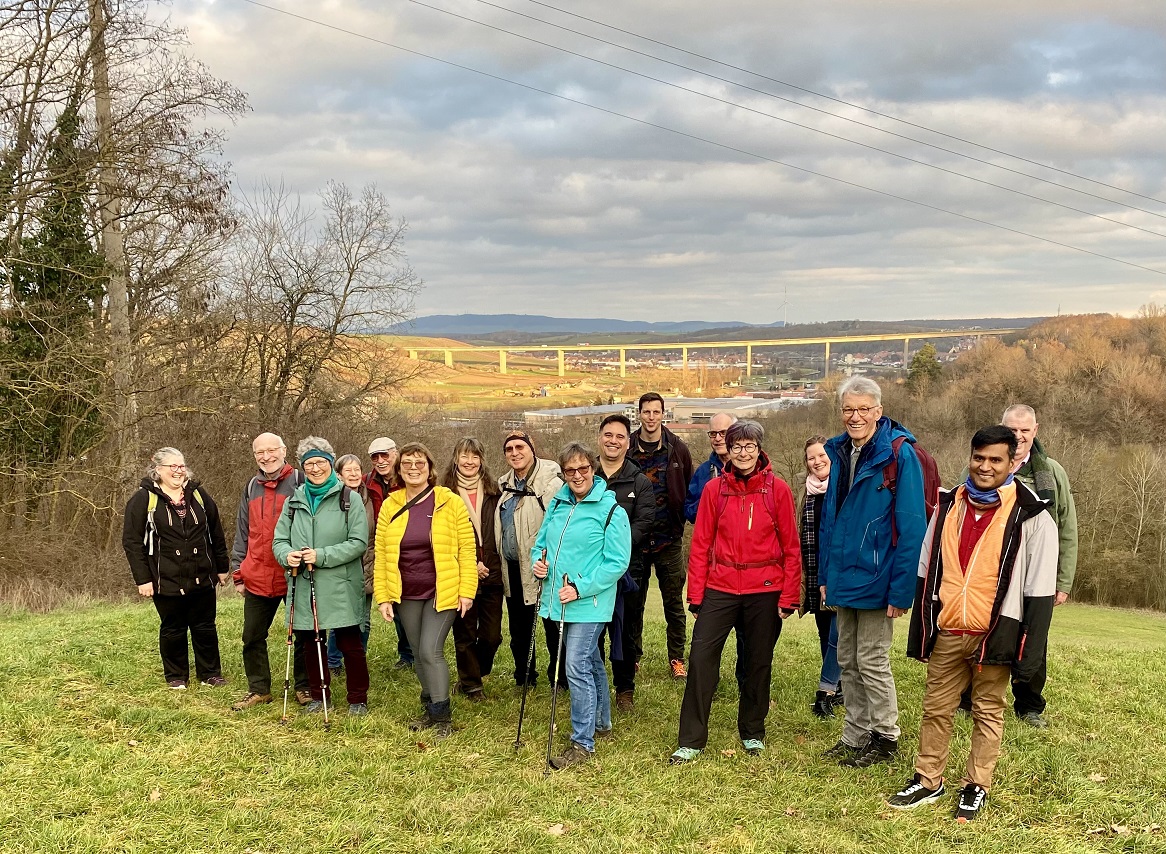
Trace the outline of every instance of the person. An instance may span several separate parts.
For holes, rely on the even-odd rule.
[[[686,620],[684,605],[685,566],[683,562],[682,543],[685,521],[685,500],[692,473],[691,455],[685,443],[664,425],[664,399],[656,392],[647,392],[639,398],[638,407],[641,426],[632,434],[628,456],[652,482],[656,508],[655,520],[641,552],[644,580],[648,579],[654,566],[663,602],[667,631],[667,648],[671,675],[678,680],[687,676],[685,664]],[[642,621],[642,612],[632,618]]]
[[[972,437],[968,479],[953,491],[942,493],[938,509],[928,528],[919,559],[914,607],[910,620],[908,655],[928,664],[914,777],[887,802],[896,809],[909,809],[942,798],[954,716],[963,689],[970,684],[973,698],[971,745],[955,813],[961,823],[977,818],[984,805],[1001,748],[1009,671],[1028,676],[1041,665],[1056,592],[1058,568],[1058,530],[1043,501],[1011,473],[1018,440],[1008,426],[996,425],[981,429]]]
[[[743,675],[738,705],[738,733],[747,754],[758,755],[764,750],[765,722],[769,708],[773,653],[781,628],[781,621],[795,613],[800,601],[801,561],[792,491],[786,482],[775,476],[762,446],[765,430],[756,421],[742,420],[730,425],[725,439],[731,455],[723,476],[709,481],[703,490],[691,544],[688,567],[688,602],[696,618],[691,647],[690,669],[680,714],[679,745],[668,761],[676,765],[694,760],[707,744],[709,713],[719,679],[721,656],[728,634],[735,626],[742,647]]]
[[[373,571],[375,536],[374,517],[372,503],[364,478],[360,458],[354,454],[346,454],[336,460],[336,471],[342,484],[351,490],[355,499],[359,499],[364,506],[368,528],[368,545],[362,558],[363,580],[365,602],[361,612],[360,628],[362,645],[367,658],[368,642],[371,630],[371,612],[373,585]],[[328,635],[327,649],[328,665],[333,677],[338,676],[343,671],[343,657],[338,645],[336,633],[332,632]]]
[[[225,584],[229,576],[229,559],[217,505],[186,464],[182,452],[172,447],[163,447],[153,454],[139,489],[129,498],[124,513],[123,546],[139,595],[151,598],[160,617],[159,648],[166,685],[173,690],[186,690],[189,679],[188,635],[194,654],[196,676],[202,685],[214,688],[228,684],[222,674],[216,622],[216,584]]]
[[[599,634],[612,617],[618,581],[627,570],[631,551],[631,531],[628,517],[604,482],[594,475],[599,465],[595,452],[582,443],[570,443],[561,450],[558,461],[566,484],[552,497],[530,552],[534,576],[546,580],[542,587],[539,613],[544,619],[562,622],[566,677],[570,688],[571,734],[569,747],[550,764],[556,770],[589,760],[595,749],[595,738],[607,735],[612,731],[610,697],[606,671],[598,649]]]
[[[472,606],[454,620],[453,629],[458,677],[457,689],[473,703],[485,700],[483,678],[491,674],[496,653],[502,639],[503,594],[501,561],[496,542],[493,521],[500,493],[486,463],[484,446],[476,438],[466,437],[456,444],[442,479],[442,485],[459,495],[465,503],[475,536],[478,585]]]
[[[711,448],[711,452],[707,461],[701,465],[694,468],[693,473],[688,485],[685,504],[685,515],[688,522],[695,525],[698,507],[705,484],[710,480],[721,475],[730,455],[725,440],[727,429],[738,420],[736,415],[721,412],[715,414],[710,418],[707,433]]]
[[[415,655],[415,667],[421,688],[422,716],[409,724],[414,731],[433,728],[437,737],[444,738],[452,732],[449,667],[444,656],[444,645],[457,614],[464,616],[473,603],[478,583],[477,552],[473,528],[464,501],[454,492],[437,484],[436,468],[430,450],[418,441],[403,445],[397,465],[397,476],[405,488],[387,495],[377,526],[374,577],[374,594],[382,617],[387,621],[399,619]]]
[[[236,516],[236,534],[231,553],[232,576],[236,589],[243,594],[242,658],[248,685],[248,693],[230,708],[240,711],[271,702],[271,672],[267,640],[273,620],[287,592],[287,581],[284,569],[275,558],[272,548],[275,528],[285,502],[303,481],[303,474],[286,462],[287,449],[282,437],[266,431],[252,441],[252,451],[259,472],[249,480],[242,493]],[[297,637],[294,641],[293,669],[296,700],[303,706],[311,701],[303,640]]]
[[[395,441],[388,437],[376,437],[369,445],[368,452],[373,468],[365,477],[365,483],[373,508],[373,525],[374,531],[379,518],[379,513],[385,496],[403,487],[396,475],[396,465],[398,458],[398,450]],[[394,668],[400,670],[413,668],[414,664],[414,655],[404,631],[398,622],[394,621],[393,625],[397,636],[397,646],[398,656]]]
[[[822,662],[818,686],[811,709],[814,715],[821,719],[834,718],[834,707],[844,705],[840,689],[841,677],[837,656],[837,625],[834,611],[824,607],[821,599],[817,568],[818,560],[817,545],[822,509],[822,503],[829,480],[830,460],[824,448],[826,437],[814,436],[807,440],[804,447],[804,461],[806,469],[805,495],[800,510],[800,541],[802,565],[802,611],[814,615],[821,650]]]
[[[298,444],[296,453],[307,479],[286,502],[275,529],[273,551],[280,564],[291,569],[294,600],[293,630],[306,645],[306,663],[312,700],[305,711],[313,714],[330,704],[331,673],[325,662],[324,640],[315,635],[314,614],[318,619],[318,629],[333,632],[344,661],[349,715],[366,715],[369,675],[360,629],[365,603],[363,557],[368,545],[368,525],[364,505],[359,496],[339,480],[335,470],[335,454],[329,441],[310,435]]]
[[[612,414],[603,419],[599,428],[599,463],[594,476],[604,481],[630,520],[631,532],[631,553],[628,569],[631,585],[626,585],[622,578],[618,586],[611,630],[612,674],[616,696],[616,708],[622,712],[631,712],[634,708],[635,676],[638,662],[642,656],[642,635],[647,579],[644,575],[640,549],[652,525],[655,515],[654,493],[651,482],[627,457],[632,424],[624,414]]]
[[[538,583],[532,573],[529,555],[549,503],[563,485],[558,464],[552,460],[537,458],[531,435],[517,429],[507,434],[503,441],[503,451],[510,470],[499,479],[500,498],[495,515],[495,536],[504,562],[503,581],[510,632],[510,646],[515,664],[515,681],[518,686],[535,686],[537,669],[532,643],[538,607]],[[553,676],[558,645],[557,623],[544,620],[548,657],[548,680]],[[559,662],[560,685],[566,681],[563,663]]]
[[[818,578],[824,604],[837,608],[838,656],[846,699],[846,711],[841,739],[823,755],[846,766],[865,767],[878,762],[890,762],[897,753],[899,733],[897,696],[889,658],[895,620],[910,608],[917,562],[926,524],[922,467],[913,447],[914,437],[902,426],[883,415],[880,386],[868,377],[854,376],[842,383],[837,392],[845,432],[825,442],[831,474],[821,508]],[[894,490],[883,488],[884,468],[897,459],[897,484]],[[902,438],[897,454],[893,443]]]

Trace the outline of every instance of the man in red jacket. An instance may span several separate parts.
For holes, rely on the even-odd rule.
[[[237,516],[237,530],[231,556],[232,575],[235,586],[244,596],[242,643],[243,664],[248,681],[248,693],[231,708],[237,711],[272,702],[271,675],[267,643],[270,627],[287,590],[285,570],[275,559],[272,548],[275,526],[285,502],[303,480],[301,473],[286,462],[287,449],[282,439],[273,433],[262,433],[253,440],[253,452],[259,471],[247,484],[240,501]],[[297,640],[294,657],[296,699],[303,705],[310,701],[302,644]]]

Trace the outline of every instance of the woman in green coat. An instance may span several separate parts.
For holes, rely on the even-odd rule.
[[[315,581],[319,628],[332,630],[344,659],[349,714],[366,715],[369,674],[360,629],[365,607],[363,558],[368,542],[368,528],[364,506],[359,496],[340,482],[334,470],[335,454],[328,441],[311,435],[300,442],[296,450],[307,481],[286,501],[274,534],[273,553],[284,567],[298,568],[296,578],[289,578],[289,601],[294,592],[293,630],[303,638],[312,700],[305,710],[310,713],[322,710],[331,675],[324,661],[323,642],[314,642],[309,572]]]

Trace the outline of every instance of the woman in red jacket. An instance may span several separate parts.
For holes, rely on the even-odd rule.
[[[690,610],[697,615],[692,638],[689,671],[680,717],[679,744],[669,763],[677,764],[694,760],[707,743],[709,711],[719,676],[721,656],[729,632],[736,627],[743,648],[744,662],[738,713],[738,732],[746,752],[756,756],[764,749],[765,721],[769,705],[773,653],[783,619],[795,613],[800,601],[801,557],[791,488],[774,474],[761,445],[765,430],[757,422],[745,420],[732,424],[725,438],[730,454],[722,477],[711,480],[702,491],[688,564],[688,599]]]

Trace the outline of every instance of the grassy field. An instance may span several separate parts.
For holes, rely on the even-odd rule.
[[[0,611],[0,850],[91,852],[520,852],[708,851],[713,852],[1057,852],[1166,850],[1166,659],[1166,618],[1073,605],[1058,609],[1054,629],[1048,731],[1027,730],[1009,718],[994,790],[981,820],[961,827],[951,820],[949,802],[903,814],[888,809],[883,801],[911,772],[924,668],[902,657],[906,626],[899,626],[895,660],[904,733],[902,756],[893,768],[843,769],[816,758],[837,739],[841,722],[819,722],[808,712],[817,673],[816,638],[811,620],[791,621],[777,647],[767,753],[747,758],[736,739],[731,643],[713,716],[710,748],[691,766],[669,768],[683,686],[665,677],[663,625],[653,587],[653,607],[635,714],[615,717],[616,737],[584,768],[542,775],[550,700],[544,683],[531,697],[526,744],[516,753],[512,747],[519,702],[505,645],[481,706],[454,699],[455,734],[436,745],[409,732],[403,724],[416,708],[417,684],[411,672],[392,671],[391,629],[375,624],[370,654],[373,681],[368,718],[348,720],[342,713],[326,733],[318,717],[300,717],[281,728],[278,704],[235,715],[227,708],[245,686],[239,658],[240,600],[232,595],[220,601],[220,639],[230,688],[167,692],[156,653],[157,618],[149,604],[91,606],[42,616]],[[958,779],[968,745],[969,721],[958,720],[949,775]],[[283,673],[282,639],[273,637],[272,656]],[[567,731],[567,709],[560,703],[560,730]]]

